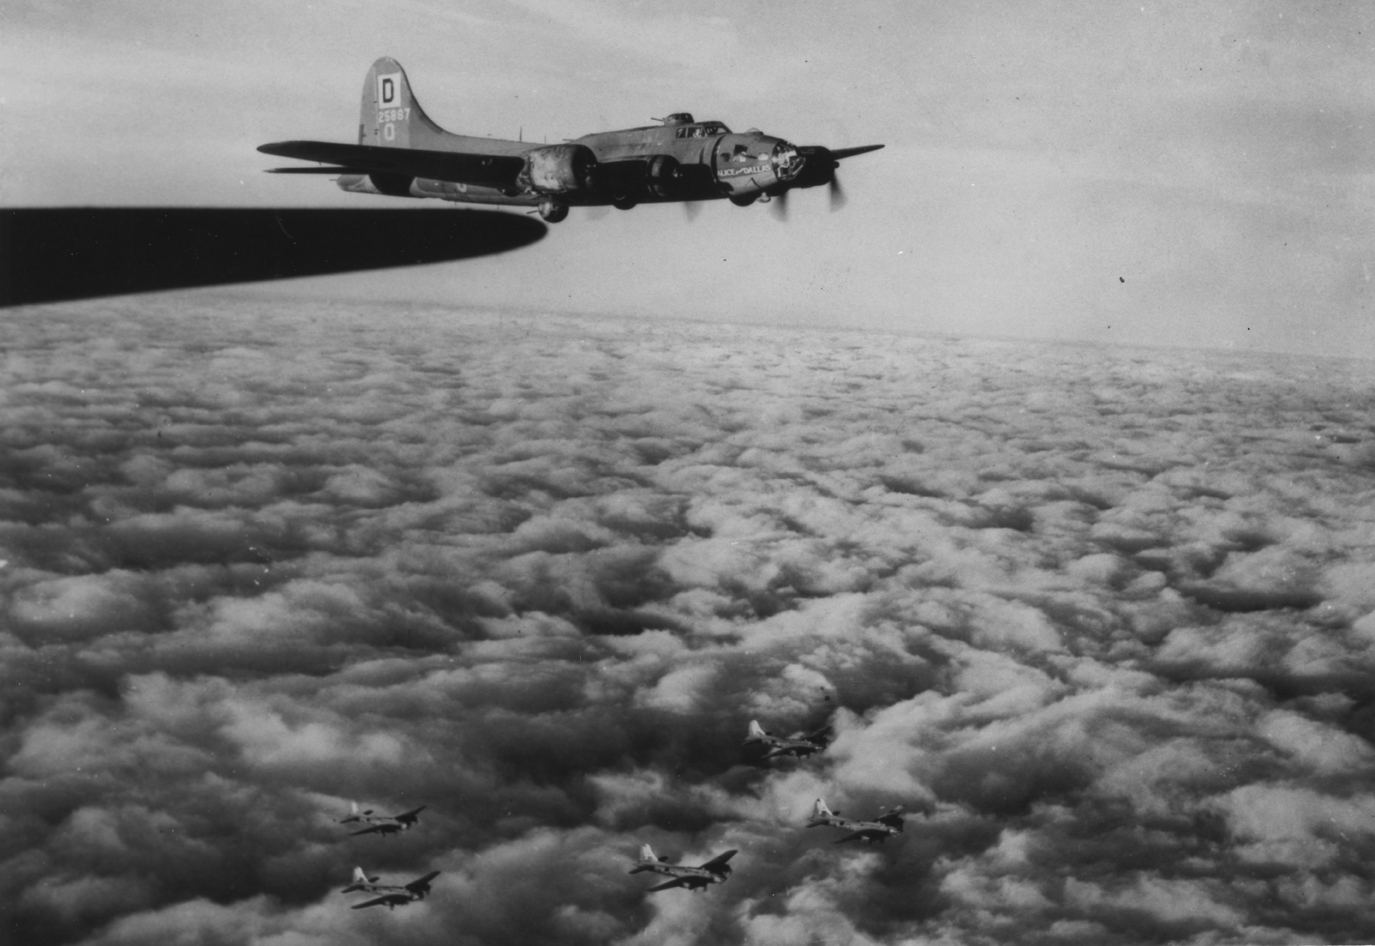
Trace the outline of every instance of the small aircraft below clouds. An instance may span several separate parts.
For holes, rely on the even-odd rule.
[[[347,893],[359,891],[371,894],[381,894],[373,899],[353,905],[352,909],[361,909],[372,906],[385,905],[390,909],[424,899],[431,890],[431,883],[440,872],[434,871],[405,885],[395,885],[379,884],[377,876],[369,876],[359,867],[355,867],[352,883],[340,892]]]
[[[356,802],[352,802],[350,816],[339,820],[340,824],[361,823],[369,826],[361,830],[352,832],[349,836],[355,836],[372,833],[378,833],[384,836],[408,830],[418,824],[418,814],[428,806],[422,806],[404,813],[392,816],[376,815],[372,809],[360,810]]]
[[[757,720],[751,720],[743,746],[763,746],[768,748],[763,757],[766,760],[786,755],[791,755],[801,758],[825,749],[828,744],[829,727],[823,727],[810,733],[799,732],[785,738],[773,735],[762,728]]]
[[[704,889],[709,885],[724,882],[732,871],[728,861],[739,851],[732,849],[697,867],[692,867],[672,864],[656,856],[648,843],[641,846],[639,862],[628,872],[632,874],[648,871],[666,875],[673,879],[649,888],[649,893],[676,887],[686,887],[692,890]]]
[[[900,805],[882,814],[873,821],[859,821],[839,817],[839,813],[831,811],[822,799],[817,799],[814,805],[813,813],[807,824],[808,828],[823,826],[843,828],[852,832],[832,843],[841,843],[852,840],[864,840],[867,844],[875,841],[882,843],[891,837],[903,832],[904,824],[902,813],[905,809]]]
[[[535,207],[547,223],[565,219],[571,206],[613,206],[626,211],[639,203],[690,202],[724,198],[739,206],[785,198],[791,190],[828,185],[834,210],[844,201],[835,174],[841,160],[884,147],[878,144],[832,150],[818,145],[800,147],[754,129],[735,134],[719,121],[698,121],[682,111],[657,120],[662,124],[593,134],[551,145],[453,134],[442,129],[427,116],[413,95],[403,68],[392,58],[376,60],[364,81],[358,144],[288,140],[259,146],[262,153],[329,164],[323,167],[272,168],[269,173],[334,174],[339,187],[348,192],[435,198],[458,202]]]

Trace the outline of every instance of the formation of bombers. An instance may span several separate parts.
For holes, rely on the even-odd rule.
[[[648,843],[641,845],[639,858],[629,873],[654,872],[671,878],[648,889],[650,893],[680,886],[696,891],[724,882],[733,871],[728,862],[739,852],[735,849],[729,850],[698,866],[676,865],[656,855]],[[763,729],[757,720],[750,720],[742,749],[755,753],[758,761],[763,764],[787,755],[802,759],[825,749],[829,743],[829,726],[808,733],[798,732],[786,737],[774,735]],[[881,814],[874,821],[858,821],[841,817],[818,798],[806,827],[837,827],[849,832],[832,843],[854,840],[880,844],[904,831],[903,806],[897,806]]]
[[[379,876],[367,874],[362,867],[355,867],[351,883],[342,889],[342,893],[360,892],[378,895],[371,899],[354,905],[351,909],[361,909],[373,906],[387,906],[389,910],[424,899],[431,892],[431,883],[441,872],[433,871],[406,884],[396,885],[379,883]],[[427,806],[422,806],[397,815],[378,815],[371,809],[361,810],[356,802],[351,802],[351,814],[337,821],[341,824],[365,824],[364,829],[350,832],[350,837],[376,833],[384,837],[411,829],[419,823],[419,815]]]
[[[630,874],[649,872],[669,878],[646,890],[654,892],[675,888],[701,891],[727,880],[732,871],[729,861],[740,852],[736,849],[728,850],[697,866],[678,864],[656,854],[650,844],[644,842]],[[832,842],[838,844],[853,840],[881,844],[904,831],[904,808],[900,805],[883,812],[870,822],[840,817],[840,811],[832,811],[823,799],[817,798],[805,827],[838,827],[848,832]],[[829,743],[829,726],[808,733],[799,732],[787,737],[776,736],[763,729],[757,720],[751,720],[742,747],[763,764],[785,756],[801,759],[824,750]],[[352,910],[385,905],[389,910],[425,899],[440,871],[433,871],[406,884],[382,884],[378,876],[367,874],[362,867],[355,867],[351,882],[342,893],[366,893],[373,898],[353,905]],[[355,801],[347,817],[337,820],[341,824],[361,824],[366,826],[349,835],[379,834],[384,837],[412,829],[418,825],[423,806],[395,815],[381,815],[370,809],[361,809]]]
[[[323,163],[319,165],[270,169],[269,173],[334,175],[339,187],[347,192],[533,207],[547,223],[565,220],[572,206],[612,206],[626,211],[641,203],[687,202],[726,199],[739,206],[785,199],[790,190],[827,186],[834,210],[844,202],[836,174],[840,160],[882,148],[881,144],[834,149],[818,145],[798,146],[753,128],[738,134],[719,121],[698,121],[686,111],[669,114],[656,125],[594,133],[553,145],[455,134],[440,128],[421,108],[398,61],[383,57],[373,64],[364,83],[357,144],[301,140],[266,143],[257,149],[266,154]]]

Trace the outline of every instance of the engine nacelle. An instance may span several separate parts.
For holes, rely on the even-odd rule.
[[[660,154],[651,158],[646,165],[646,183],[648,191],[655,196],[662,198],[673,198],[681,188],[683,175],[681,163],[672,156]]]
[[[525,165],[517,179],[518,185],[527,192],[556,195],[592,191],[597,159],[589,147],[577,144],[561,144],[542,147],[527,152]]]

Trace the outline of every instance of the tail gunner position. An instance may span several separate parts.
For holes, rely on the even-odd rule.
[[[271,173],[332,174],[345,191],[396,196],[433,197],[459,202],[536,207],[544,221],[563,221],[571,206],[611,206],[630,210],[635,204],[726,199],[740,206],[784,197],[792,189],[828,185],[834,208],[843,199],[835,176],[840,160],[884,147],[878,144],[832,150],[821,146],[798,146],[755,130],[735,134],[717,121],[698,122],[688,113],[671,113],[657,125],[592,134],[560,144],[548,145],[447,133],[431,120],[416,101],[401,65],[388,57],[375,61],[364,84],[357,145],[291,140],[259,146],[263,153],[325,163],[329,166],[272,169]]]

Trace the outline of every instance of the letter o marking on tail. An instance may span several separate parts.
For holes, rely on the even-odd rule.
[[[383,138],[387,141],[394,141],[396,135],[395,124],[389,122],[384,125],[383,130]]]

